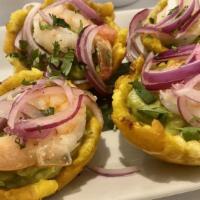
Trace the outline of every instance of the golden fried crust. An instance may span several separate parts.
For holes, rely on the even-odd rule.
[[[127,76],[122,76],[116,81],[113,97],[113,109],[112,118],[114,122],[119,129],[122,133],[130,142],[149,154],[162,160],[178,164],[187,165],[200,165],[200,143],[197,141],[191,141],[187,142],[180,136],[174,136],[171,134],[166,132],[163,126],[158,120],[154,120],[151,125],[143,124],[138,122],[130,112],[127,106],[127,99],[128,95],[132,88],[131,84],[128,84],[134,80],[134,75],[125,75]]]
[[[85,0],[87,4],[96,10],[108,25],[115,29],[117,32],[117,36],[114,43],[113,48],[113,70],[115,71],[120,65],[125,55],[126,50],[125,45],[126,47],[126,39],[127,31],[128,30],[119,28],[114,22],[114,8],[112,3],[111,2],[105,3],[95,3],[89,0]],[[25,19],[29,11],[26,9],[19,9],[11,14],[10,20],[7,25],[6,28],[6,35],[4,45],[4,53],[9,54],[16,50],[14,46],[14,42],[16,37],[18,33],[21,29],[23,25]],[[22,70],[26,68],[25,67],[23,63],[21,62],[16,58],[11,58],[13,59],[10,59],[11,64],[15,67],[15,71],[17,72]],[[42,6],[44,8],[50,4],[54,2],[54,0],[45,0]],[[88,88],[88,86],[83,85],[84,88]]]
[[[41,180],[37,183],[14,189],[6,190],[0,189],[0,199],[3,200],[40,200],[55,193],[57,191],[61,189],[72,180],[81,172],[84,167],[90,160],[95,152],[100,135],[102,127],[98,121],[95,117],[91,117],[87,124],[86,133],[81,146],[78,148],[77,157],[73,161],[71,165],[64,168],[61,172],[56,178],[55,180]],[[41,78],[43,73],[38,70],[33,68],[31,71],[25,70],[19,72],[5,80],[0,86],[0,95],[1,95],[12,89],[17,87],[17,86],[21,85],[21,81],[25,79],[31,81],[36,80]]]

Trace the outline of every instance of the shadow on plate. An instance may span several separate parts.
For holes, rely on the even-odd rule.
[[[81,191],[81,187],[83,186],[89,181],[93,179],[97,176],[97,174],[93,172],[86,167],[75,179],[62,190],[56,194],[51,197],[48,198],[48,200],[56,200],[54,199],[64,200],[65,196],[67,198],[66,196],[71,194],[80,192]],[[105,166],[106,163],[110,156],[110,151],[108,146],[106,146],[106,144],[105,139],[101,138],[100,142],[99,142],[97,150],[94,157],[90,163],[89,165],[93,166],[91,165]]]
[[[125,166],[129,166],[132,165],[137,166],[140,171],[139,173],[143,176],[154,181],[162,183],[166,183],[170,182],[174,180],[178,181],[182,181],[199,182],[200,178],[200,167],[183,166],[175,164],[166,163],[158,160],[146,154],[131,144],[120,134],[119,137],[119,145],[120,151],[122,154],[122,158],[121,156],[120,160]]]

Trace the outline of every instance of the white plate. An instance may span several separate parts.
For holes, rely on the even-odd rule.
[[[99,176],[92,172],[86,169],[76,179],[63,190],[48,200],[131,200],[148,200],[156,198],[163,197],[195,190],[200,189],[200,168],[196,167],[183,167],[169,164],[158,161],[143,153],[127,143],[118,132],[110,131],[102,134],[102,138],[100,142],[98,150],[92,162],[93,164],[105,166],[109,168],[133,165],[136,165],[141,171],[132,175],[121,177],[111,178]],[[136,9],[131,11],[116,12],[116,17],[117,21],[122,27],[127,27],[131,17],[136,13]],[[12,73],[11,67],[5,59],[5,55],[0,50],[0,81]],[[4,28],[0,28],[0,46],[2,46],[3,35],[4,33]]]

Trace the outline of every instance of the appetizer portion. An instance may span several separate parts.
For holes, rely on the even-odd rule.
[[[0,153],[0,195],[1,199],[8,200],[12,199],[21,200],[39,200],[54,193],[68,183],[80,173],[85,165],[89,162],[94,153],[100,134],[103,124],[102,114],[96,104],[96,97],[88,92],[79,89],[75,87],[68,82],[58,79],[41,79],[42,72],[33,68],[32,71],[21,71],[8,79],[0,85],[0,106],[1,110],[0,115],[0,132],[1,130],[0,144],[1,148]]]
[[[184,0],[160,0],[158,4],[152,9],[144,9],[134,16],[130,24],[128,42],[127,57],[131,62],[135,58],[140,54],[147,55],[147,51],[154,51],[155,53],[159,53],[165,51],[170,48],[171,49],[181,46],[186,45],[195,44],[199,42],[200,29],[200,23],[199,19],[200,15],[200,4],[199,0],[190,0],[192,1]]]
[[[126,30],[121,29],[113,22],[114,16],[112,3],[99,4],[81,0],[62,0],[54,1],[46,0],[43,4],[39,3],[31,3],[26,5],[20,10],[13,13],[7,26],[7,31],[4,48],[12,64],[16,67],[16,72],[24,68],[35,67],[45,72],[46,76],[61,77],[65,79],[70,79],[75,84],[83,88],[94,87],[100,93],[107,94],[111,91],[105,81],[109,80],[111,76],[119,66],[125,54],[125,46]]]
[[[129,75],[121,76],[116,83],[113,98],[113,111],[112,118],[117,126],[129,141],[137,146],[147,153],[165,161],[185,165],[200,165],[200,114],[200,92],[199,88],[200,82],[200,72],[199,45],[190,45],[188,49],[184,47],[178,47],[177,51],[171,50],[155,55],[151,52],[145,61],[140,57],[132,63],[136,71]]]

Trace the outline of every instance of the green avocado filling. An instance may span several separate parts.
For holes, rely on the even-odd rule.
[[[47,167],[41,168],[35,167],[31,167],[26,169],[8,172],[0,172],[0,187],[9,189],[18,187],[37,182],[42,179],[50,179],[58,175],[62,168],[60,167]]]
[[[164,126],[166,131],[172,134],[177,135],[179,134],[183,136],[183,137],[186,141],[191,140],[195,140],[199,138],[200,140],[200,129],[198,129],[198,138],[196,135],[194,131],[194,130],[189,129],[193,127],[187,127],[188,124],[178,115],[172,113],[165,108],[160,102],[156,93],[153,93],[145,89],[139,81],[135,81],[132,83],[133,87],[133,88],[129,94],[127,100],[127,104],[130,111],[136,119],[138,121],[141,123],[151,124],[154,118],[155,119],[159,120],[163,125]]]

